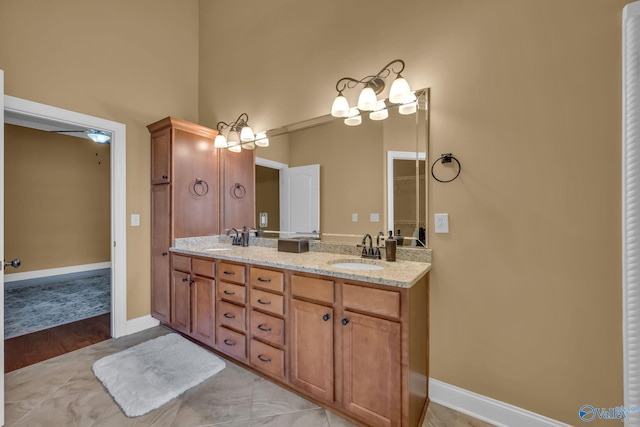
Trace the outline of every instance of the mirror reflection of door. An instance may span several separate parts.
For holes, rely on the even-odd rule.
[[[264,166],[256,165],[255,177],[256,183],[255,191],[256,197],[256,219],[255,223],[260,230],[279,230],[280,216],[280,185],[279,181],[280,171],[277,169]],[[274,235],[264,235],[264,237],[274,237]]]
[[[416,173],[416,160],[411,160],[393,159],[394,225],[394,233],[407,237],[413,237],[412,246],[424,246],[426,229],[425,212],[425,194],[420,189],[419,183],[424,182],[425,172],[425,160],[418,160],[418,170]]]

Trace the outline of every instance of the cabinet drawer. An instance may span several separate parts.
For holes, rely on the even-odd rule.
[[[280,315],[284,315],[284,298],[282,295],[278,295],[271,293],[255,289],[250,290],[251,305],[256,308],[276,314]]]
[[[218,320],[219,324],[225,325],[242,331],[246,330],[246,311],[244,306],[240,306],[223,301],[219,301],[218,306]]]
[[[243,286],[229,283],[222,281],[218,281],[218,288],[217,292],[220,299],[224,299],[229,301],[236,302],[242,304],[246,304],[246,288]]]
[[[192,272],[198,275],[204,276],[212,278],[215,278],[215,265],[214,261],[194,258],[192,261]]]
[[[172,255],[172,269],[177,270],[185,272],[190,272],[191,270],[191,258],[186,256],[178,255],[173,254],[175,255]]]
[[[344,307],[381,315],[398,318],[400,317],[400,296],[399,292],[393,291],[388,291],[374,288],[370,288],[356,285],[344,284],[342,288],[342,297]]]
[[[334,302],[334,281],[329,280],[293,275],[291,277],[291,291],[292,295],[311,299],[323,302],[332,303]]]
[[[245,266],[241,265],[224,262],[220,262],[219,265],[218,274],[220,279],[232,282],[241,284],[245,284]]]
[[[260,338],[276,345],[284,345],[284,320],[253,310],[250,313],[250,328],[252,336]]]
[[[241,359],[246,359],[246,339],[245,335],[220,326],[218,329],[218,334],[217,341],[219,350]]]
[[[284,351],[270,346],[259,341],[251,339],[250,358],[252,366],[278,377],[284,378]]]
[[[264,269],[255,267],[250,267],[250,285],[278,292],[284,292],[284,276],[283,272]]]

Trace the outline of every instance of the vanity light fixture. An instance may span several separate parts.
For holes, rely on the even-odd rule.
[[[342,77],[336,84],[337,96],[334,100],[331,111],[332,116],[345,118],[345,124],[352,125],[358,125],[361,121],[360,112],[369,111],[371,120],[383,120],[388,117],[387,107],[382,99],[378,101],[377,97],[386,87],[385,79],[394,74],[396,76],[389,91],[389,103],[398,104],[400,114],[413,114],[416,110],[416,96],[411,90],[408,83],[401,74],[405,67],[404,60],[396,59],[384,66],[377,74],[368,76],[358,80],[350,77]],[[358,98],[357,110],[359,110],[357,116],[354,111],[354,107],[350,109],[348,101],[342,92],[348,89],[352,89],[361,84],[364,86]]]
[[[252,150],[256,147],[269,147],[269,141],[265,132],[254,133],[247,123],[249,119],[247,113],[242,113],[234,122],[228,123],[221,121],[217,123],[216,128],[219,132],[214,141],[214,148],[226,148],[233,152],[241,152],[242,148]]]

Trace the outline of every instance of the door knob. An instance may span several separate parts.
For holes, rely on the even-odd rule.
[[[18,258],[16,258],[11,261],[5,261],[4,264],[5,267],[11,267],[16,268],[20,267],[21,263],[21,260]]]

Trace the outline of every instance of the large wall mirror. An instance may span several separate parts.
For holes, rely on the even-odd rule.
[[[346,125],[343,119],[326,115],[268,131],[269,147],[256,149],[256,224],[262,232],[263,237],[298,236],[320,238],[324,241],[358,243],[366,233],[375,236],[382,232],[387,235],[390,230],[405,237],[404,246],[427,247],[427,219],[428,181],[425,174],[429,140],[429,88],[416,91],[418,106],[415,113],[401,114],[396,106],[388,108],[388,119],[371,121],[368,114],[363,114],[361,124],[354,126]]]

